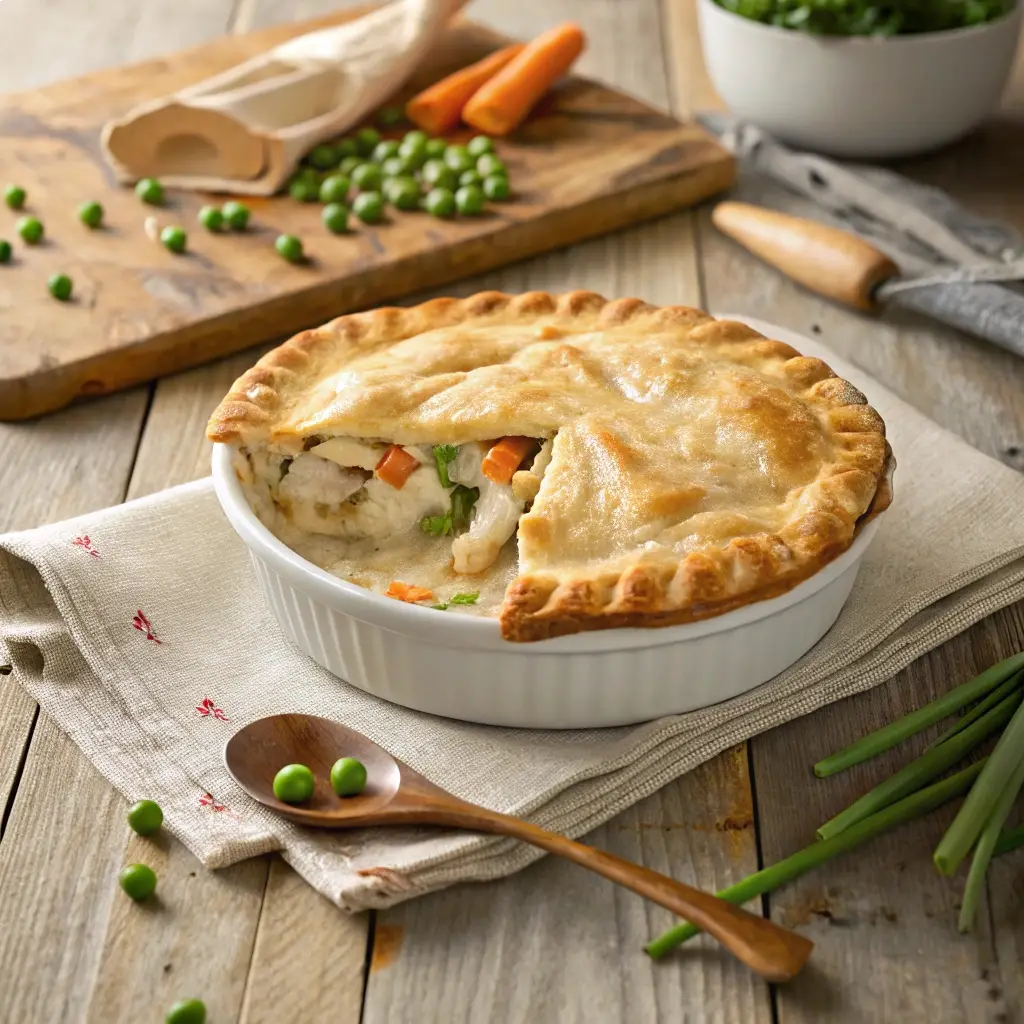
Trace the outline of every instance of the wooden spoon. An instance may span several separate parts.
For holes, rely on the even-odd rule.
[[[704,892],[640,866],[517,819],[468,803],[437,787],[363,735],[334,721],[306,714],[285,714],[259,719],[237,732],[227,743],[224,757],[228,770],[243,789],[256,800],[302,826],[329,828],[419,824],[458,828],[513,837],[573,861],[665,907],[714,936],[739,959],[771,982],[789,981],[800,971],[814,946],[808,939]],[[313,796],[302,805],[288,805],[274,797],[272,781],[279,768],[292,763],[303,763],[313,771],[316,781]],[[330,787],[329,775],[332,764],[343,755],[358,758],[367,769],[367,787],[360,796],[339,798]]]

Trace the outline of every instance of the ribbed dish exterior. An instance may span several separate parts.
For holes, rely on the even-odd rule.
[[[832,581],[797,604],[730,630],[653,646],[617,651],[545,653],[541,644],[508,644],[501,652],[440,644],[391,630],[336,609],[289,582],[253,553],[253,561],[267,602],[286,635],[310,658],[344,681],[385,700],[436,715],[496,726],[561,729],[619,726],[701,708],[738,695],[757,686],[791,665],[817,642],[834,623],[854,584],[861,559],[854,560]]]

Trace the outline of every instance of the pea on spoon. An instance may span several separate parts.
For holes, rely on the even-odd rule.
[[[769,981],[788,981],[801,970],[814,945],[806,938],[700,890],[613,855],[576,842],[522,820],[463,801],[430,782],[363,735],[336,722],[313,715],[283,714],[256,720],[235,733],[227,743],[224,756],[228,771],[250,796],[294,822],[311,827],[330,828],[422,824],[451,827],[517,838],[577,863],[669,909],[714,936],[738,958]],[[295,764],[307,765],[315,779],[312,792],[302,805],[286,804],[275,795],[273,781],[280,766]],[[330,784],[331,769],[341,751],[361,761],[366,770],[366,785],[360,794],[339,798]]]

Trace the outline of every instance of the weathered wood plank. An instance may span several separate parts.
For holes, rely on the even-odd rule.
[[[515,876],[481,886],[461,886],[378,913],[374,952],[366,999],[365,1024],[442,1020],[454,1022],[517,1021],[563,1024],[574,1021],[770,1021],[767,989],[727,955],[702,939],[682,954],[654,964],[642,951],[643,941],[671,925],[673,915],[557,858],[547,858]],[[589,843],[704,887],[724,885],[749,869],[754,858],[752,811],[743,749],[737,747],[638,804],[587,837]]]
[[[96,981],[105,982],[103,941],[112,913],[117,920],[130,909],[139,911],[152,931],[132,950],[122,949],[124,993],[101,984],[95,1019],[137,1021],[154,1017],[153,992],[164,993],[158,978],[150,984],[148,996],[134,985],[132,957],[156,944],[157,921],[140,908],[125,906],[116,881],[128,836],[122,800],[92,768],[71,741],[44,716],[36,727],[0,853],[0,959],[5,980],[0,1013],[1,1022],[84,1020]],[[68,410],[35,423],[0,426],[0,511],[6,528],[27,527],[118,502],[124,495],[148,398],[147,390],[137,390]],[[216,35],[227,25],[232,3],[200,0],[101,10],[83,0],[64,0],[46,12],[62,30],[56,33],[38,33],[39,10],[21,0],[10,0],[4,5],[0,52],[3,88],[24,87],[107,64],[144,57]],[[23,701],[20,716],[6,699],[0,711],[0,744],[21,751],[11,732],[24,727]],[[194,951],[168,945],[174,932],[163,933],[165,961],[187,967],[203,944],[196,938]],[[245,865],[243,874],[265,876],[266,864]],[[245,970],[240,971],[233,1007],[237,1014]],[[4,757],[0,793],[9,781],[8,758]],[[207,918],[195,936],[218,931]],[[205,895],[206,915],[220,900]],[[187,854],[179,846],[168,863]],[[165,893],[175,891],[164,877]],[[167,977],[168,993],[176,979]]]
[[[285,863],[277,858],[272,862],[252,960],[240,1024],[278,1024],[285,1015],[304,1024],[356,1024],[360,1020],[369,915],[347,915],[314,891]],[[301,949],[302,971],[291,970],[297,949]]]
[[[643,942],[670,924],[670,916],[567,864],[546,860],[513,877],[489,885],[457,887],[377,914],[373,965],[366,993],[365,1020],[399,1023],[416,1019],[569,1021],[578,1020],[769,1020],[768,988],[725,955],[707,946],[654,966],[642,953]],[[757,868],[745,747],[712,761],[594,832],[587,841],[708,888],[723,886]],[[456,291],[463,295],[484,285],[509,290],[590,288],[611,295],[638,295],[652,302],[700,304],[700,293],[691,214],[683,214],[462,284]],[[589,47],[581,68],[666,109],[670,99],[660,48],[660,13],[654,1],[581,7],[570,2],[505,4],[495,0],[474,6],[474,17],[485,17],[502,31],[525,37],[559,21],[576,17],[588,33]]]
[[[799,928],[817,943],[812,968],[777,992],[779,1018],[784,1022],[819,1021],[829,1014],[852,1020],[923,1020],[943,1022],[1017,1019],[1009,1000],[1019,1000],[1019,960],[1015,940],[1002,909],[1013,900],[1013,873],[1004,865],[993,874],[993,903],[1002,933],[994,940],[984,907],[974,936],[960,936],[955,927],[964,873],[949,881],[936,873],[930,855],[956,811],[952,805],[875,840],[867,847],[829,863],[789,885],[769,899],[774,920]],[[1023,645],[1024,611],[1020,606],[992,617],[910,666],[890,683],[759,736],[752,742],[762,849],[768,864],[811,842],[816,827],[915,756],[938,730],[933,730],[869,762],[823,781],[813,778],[810,768],[814,761],[929,700]]]

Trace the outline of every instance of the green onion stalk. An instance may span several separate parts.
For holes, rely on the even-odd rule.
[[[858,822],[832,838],[819,841],[717,893],[718,897],[734,904],[741,904],[770,891],[835,857],[898,825],[929,812],[970,789],[983,770],[984,761],[980,761],[951,776],[916,792],[909,796]],[[700,928],[688,923],[681,923],[648,944],[645,949],[652,958],[658,959],[675,947],[699,933]]]
[[[938,721],[983,698],[1024,667],[1024,651],[1000,662],[921,708],[869,734],[843,750],[817,763],[814,767],[815,775],[823,778],[863,762],[893,747]]]
[[[1006,791],[1011,788],[1024,753],[1024,708],[1019,708],[1007,726],[987,761],[984,769],[954,820],[942,838],[934,854],[934,861],[940,872],[951,876],[974,845],[1004,799]]]
[[[1001,728],[1010,720],[1021,703],[1023,693],[1015,691],[970,725],[935,748],[925,753],[863,796],[817,829],[818,838],[826,839],[836,835],[857,822],[917,790],[961,760],[993,732]]]
[[[970,868],[959,915],[958,927],[961,932],[972,931],[988,867],[1001,836],[1001,830],[1024,783],[1024,747],[1019,751],[1018,763],[1002,791],[980,834]]]
[[[925,749],[930,751],[963,730],[1008,696],[1015,692],[1024,682],[1024,670],[1013,675],[963,715],[948,729],[938,737]]]

